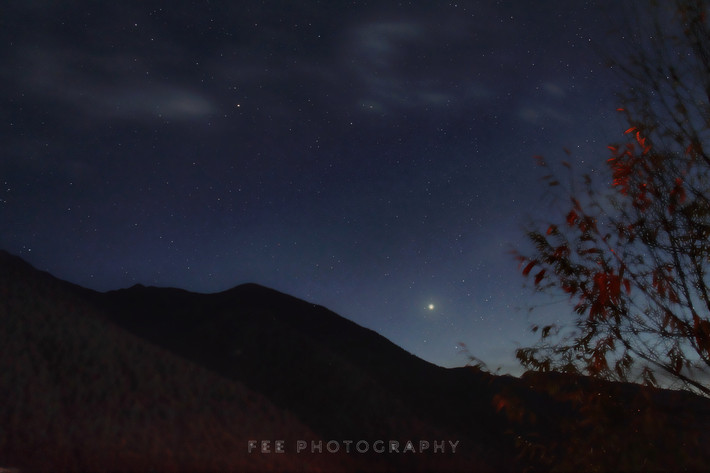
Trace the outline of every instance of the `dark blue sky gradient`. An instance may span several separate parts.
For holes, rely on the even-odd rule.
[[[0,246],[59,277],[102,291],[142,283],[210,293],[254,281],[317,303],[378,332],[422,358],[449,367],[466,363],[455,346],[461,341],[492,367],[518,373],[512,354],[518,343],[530,343],[526,306],[531,296],[508,250],[523,243],[522,225],[549,212],[532,155],[542,154],[552,161],[564,159],[563,146],[573,151],[570,160],[580,167],[604,166],[607,144],[620,138],[623,127],[614,113],[616,84],[599,53],[615,41],[607,21],[616,13],[595,2],[542,1],[382,2],[307,1],[181,2],[31,2],[3,7],[0,32],[1,70]],[[564,304],[548,316],[564,317]]]

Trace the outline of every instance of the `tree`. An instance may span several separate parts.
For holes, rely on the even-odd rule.
[[[566,204],[558,219],[529,229],[526,234],[533,247],[528,254],[516,253],[523,275],[532,278],[536,291],[568,297],[574,310],[574,324],[531,327],[541,338],[536,345],[519,349],[515,354],[524,367],[537,370],[581,373],[612,380],[640,379],[651,385],[661,384],[661,378],[710,398],[710,203],[710,30],[707,16],[708,8],[702,0],[678,0],[672,2],[649,2],[639,17],[640,40],[624,59],[611,62],[625,84],[620,111],[628,123],[623,142],[609,146],[606,184],[587,174],[565,186],[551,173],[542,179]],[[542,158],[537,158],[543,167],[549,168]]]

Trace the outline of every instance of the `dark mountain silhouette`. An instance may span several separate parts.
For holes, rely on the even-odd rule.
[[[709,401],[688,393],[645,388],[627,383],[607,383],[566,375],[531,373],[519,378],[492,375],[470,368],[444,369],[421,360],[381,336],[322,307],[252,283],[216,294],[198,294],[176,289],[138,286],[102,294],[59,280],[6,253],[0,252],[0,389],[6,400],[0,404],[0,466],[30,470],[133,471],[492,471],[553,468],[703,470],[710,466]],[[269,440],[270,453],[260,453],[261,443],[248,452],[249,440]],[[390,441],[398,442],[399,452],[374,452],[377,440],[387,451]],[[285,453],[274,453],[277,440],[283,440]],[[354,449],[358,440],[369,449],[364,454]],[[444,451],[434,451],[434,442],[446,441]],[[297,454],[297,441],[305,441],[306,448]],[[420,453],[420,440],[429,442],[429,448]],[[338,453],[329,453],[327,446],[338,446]],[[409,440],[415,451],[404,451]]]
[[[117,324],[138,335],[230,378],[241,380],[249,387],[265,395],[277,405],[295,414],[326,439],[393,439],[398,440],[443,438],[461,441],[461,448],[497,469],[509,461],[513,446],[505,436],[487,397],[487,380],[471,376],[470,370],[447,370],[417,358],[371,330],[362,327],[324,308],[254,284],[246,284],[221,293],[206,295],[171,289],[148,288],[141,286],[99,295],[98,302]],[[461,450],[456,458],[465,457]]]
[[[320,438],[290,413],[276,406],[262,395],[199,365],[142,340],[113,325],[89,299],[90,292],[35,270],[18,258],[0,251],[0,464],[0,468],[17,468],[22,471],[308,471],[312,469],[330,471],[351,470],[352,459],[342,456],[311,456],[298,466],[279,456],[245,456],[245,446],[250,437],[269,438],[276,433],[297,438]]]

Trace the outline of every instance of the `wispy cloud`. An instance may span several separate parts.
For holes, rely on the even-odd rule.
[[[216,112],[218,108],[209,97],[200,92],[165,78],[157,79],[151,76],[151,70],[141,70],[139,65],[134,59],[124,56],[98,56],[82,52],[45,50],[26,55],[25,83],[32,87],[32,93],[39,95],[44,99],[60,103],[73,113],[78,113],[88,118],[133,120],[162,119],[179,121],[201,118]]]
[[[545,82],[542,87],[545,92],[551,96],[555,98],[559,98],[561,99],[566,97],[567,95],[566,91],[559,85],[555,83],[551,82]]]
[[[362,110],[386,113],[399,109],[428,108],[438,108],[486,98],[490,95],[484,85],[474,80],[472,74],[461,73],[467,65],[458,63],[445,56],[459,52],[449,44],[460,39],[461,32],[444,30],[442,26],[420,19],[416,20],[373,21],[357,24],[351,28],[343,55],[347,60],[347,64],[360,94],[358,100]]]
[[[544,105],[538,105],[534,106],[521,107],[518,112],[518,117],[525,122],[536,125],[540,125],[551,122],[568,122],[572,119],[569,115],[553,107]]]
[[[518,118],[528,123],[535,125],[543,125],[552,122],[562,123],[571,121],[571,115],[563,110],[569,110],[568,95],[564,87],[555,82],[550,81],[546,81],[537,89],[533,99],[532,98],[518,109]]]
[[[422,38],[424,30],[418,23],[409,21],[393,21],[391,22],[379,22],[367,23],[356,28],[353,33],[355,44],[358,54],[366,65],[377,68],[391,68],[395,57],[407,43],[416,43]]]

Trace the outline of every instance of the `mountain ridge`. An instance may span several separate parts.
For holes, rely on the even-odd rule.
[[[307,419],[324,435],[375,435],[386,430],[387,409],[409,418],[426,417],[425,422],[434,422],[429,408],[440,401],[444,387],[452,385],[447,370],[420,359],[373,331],[365,328],[325,308],[255,284],[246,284],[220,293],[203,295],[166,289],[111,292],[105,302],[108,310],[116,314],[115,322],[138,335],[191,359],[198,359],[206,366],[231,378],[240,379],[257,391],[266,393],[276,404],[288,408]],[[321,379],[332,390],[350,395],[344,399],[322,398],[310,395],[312,378]],[[398,400],[374,413],[369,405],[358,403],[357,398],[364,391],[379,402],[392,397]],[[265,377],[259,365],[265,352],[282,354],[268,359],[269,369]],[[448,422],[460,423],[461,412],[452,407],[458,404],[453,402],[448,410]],[[348,420],[339,414],[345,401],[358,413],[348,413]],[[194,338],[205,340],[198,354],[191,350]],[[307,367],[309,375],[306,379],[296,373],[301,366]],[[491,421],[489,410],[485,408],[477,417]],[[433,379],[440,381],[422,386],[418,379]],[[169,323],[176,332],[171,336],[165,328]],[[344,373],[332,374],[334,365]],[[203,351],[204,346],[210,347],[211,353]],[[354,380],[361,384],[354,387]]]
[[[31,404],[33,413],[28,413],[19,393],[0,412],[0,442],[0,466],[17,466],[24,470],[78,470],[175,471],[179,462],[191,470],[222,471],[225,464],[235,465],[238,471],[287,471],[313,468],[328,471],[361,471],[372,468],[384,471],[462,471],[472,464],[486,465],[470,443],[455,455],[404,457],[374,454],[302,455],[296,459],[247,453],[247,440],[272,439],[330,441],[351,439],[397,441],[453,438],[444,426],[433,425],[405,399],[407,392],[392,393],[390,387],[382,385],[382,373],[369,373],[359,361],[361,340],[366,339],[376,353],[394,353],[391,357],[430,366],[377,334],[324,308],[255,284],[246,284],[215,294],[197,294],[181,289],[138,286],[102,293],[65,282],[8,253],[0,253],[0,294],[5,295],[0,314],[0,346],[15,346],[0,352],[0,363],[15,366],[0,388],[23,393],[38,392],[40,405]],[[265,399],[245,411],[236,400],[225,405],[232,418],[249,419],[236,436],[222,427],[213,427],[223,445],[233,439],[231,450],[203,448],[216,455],[212,462],[174,435],[184,429],[184,438],[199,438],[200,429],[175,428],[174,419],[184,411],[203,411],[200,425],[218,423],[213,406],[199,406],[179,393],[178,384],[188,382],[187,392],[211,392],[203,380],[215,377],[228,382],[220,391],[237,389],[244,397]],[[83,450],[79,436],[97,430],[110,430],[113,423],[117,434],[90,434],[94,451],[104,452],[103,456]],[[61,428],[56,422],[72,424],[72,413],[78,415],[76,434],[61,441]],[[154,439],[147,441],[145,449],[126,440],[126,435],[144,439],[152,431]],[[185,362],[185,372],[199,371],[198,381],[180,373]],[[28,450],[45,450],[45,463]],[[55,432],[47,439],[35,433],[41,429]],[[122,419],[125,410],[140,421]],[[338,340],[323,341],[332,333],[339,332]],[[277,348],[289,354],[268,357]],[[127,445],[123,453],[112,445]],[[36,366],[46,375],[35,377]],[[279,424],[267,419],[287,419]],[[158,446],[162,437],[169,446]],[[164,448],[164,457],[154,452]],[[31,353],[27,361],[21,353]]]
[[[17,467],[24,471],[226,471],[503,471],[565,469],[706,471],[710,465],[710,454],[704,446],[710,443],[710,400],[692,394],[554,373],[527,373],[520,378],[493,375],[470,367],[442,368],[420,359],[375,332],[320,306],[254,283],[243,284],[218,293],[202,294],[179,289],[141,286],[99,293],[59,279],[0,249],[0,373],[0,390],[7,395],[0,409],[0,467]],[[361,441],[371,448],[378,441],[413,446],[405,454],[345,451],[346,444]],[[415,453],[415,446],[437,441],[456,443],[457,451]],[[299,454],[293,451],[298,440],[311,445],[337,445],[338,453],[312,451]],[[283,455],[272,455],[280,438],[290,449]],[[259,449],[262,439],[268,442],[267,454]]]
[[[270,436],[272,431],[280,431],[287,435],[318,439],[314,432],[288,412],[275,406],[262,395],[191,362],[133,336],[108,321],[85,296],[91,292],[34,269],[27,262],[0,252],[0,390],[4,394],[0,407],[0,467],[29,471],[285,471],[311,469],[351,471],[357,463],[356,458],[315,456],[306,459],[303,466],[294,465],[285,458],[247,457],[242,450],[250,436]],[[241,425],[249,434],[233,430],[233,425]]]

